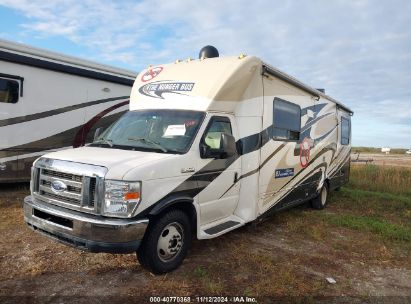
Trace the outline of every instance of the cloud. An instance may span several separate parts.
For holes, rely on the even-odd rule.
[[[370,117],[365,118],[362,114],[359,114],[359,119],[353,124],[353,146],[367,146],[380,147],[387,146],[393,148],[410,148],[411,146],[410,136],[411,132],[411,125],[398,123],[377,119]]]
[[[54,1],[24,0],[0,0],[0,5],[16,10],[26,17],[20,27],[27,33],[36,35],[43,39],[49,37],[63,37],[84,48],[91,59],[139,70],[150,64],[158,64],[196,56],[203,45],[210,44],[217,46],[222,54],[230,55],[242,53],[257,55],[273,65],[315,87],[325,88],[328,93],[355,110],[354,122],[381,119],[397,128],[410,125],[411,78],[411,34],[409,23],[410,1],[375,2],[370,0],[354,1],[283,1],[255,0],[251,3],[245,0],[235,1],[171,1],[153,0],[149,1],[67,0]],[[384,144],[393,128],[381,128],[375,134],[384,134],[377,141],[379,146]],[[359,128],[355,136],[366,138],[368,133]],[[405,135],[411,143],[411,132]]]

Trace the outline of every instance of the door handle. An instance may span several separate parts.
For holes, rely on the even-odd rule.
[[[236,171],[234,174],[234,184],[237,183],[238,179],[238,174]]]

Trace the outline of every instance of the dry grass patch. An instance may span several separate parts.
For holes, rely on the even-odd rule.
[[[411,198],[411,169],[399,167],[394,167],[371,165],[352,165],[350,175],[350,185],[352,188],[380,192],[388,192],[388,193],[405,195]]]

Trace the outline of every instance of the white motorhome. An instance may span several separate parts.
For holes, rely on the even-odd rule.
[[[246,56],[219,58],[216,48],[208,47],[201,52],[201,59],[156,66],[143,71],[136,79],[131,94],[130,110],[88,146],[44,155],[33,164],[31,187],[31,195],[25,199],[24,210],[25,221],[33,229],[64,243],[94,252],[136,252],[140,263],[155,273],[162,273],[173,270],[181,264],[190,245],[192,234],[199,239],[214,238],[277,211],[309,201],[315,209],[325,208],[329,191],[338,188],[349,180],[351,137],[350,124],[351,110],[325,94],[268,65],[256,57]]]
[[[36,158],[48,152],[65,148],[81,146],[93,139],[94,130],[99,127],[105,127],[109,125],[127,111],[130,92],[136,73],[75,58],[3,40],[0,40],[0,183],[30,180],[30,167]]]

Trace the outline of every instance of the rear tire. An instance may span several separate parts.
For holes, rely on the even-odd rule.
[[[169,272],[179,267],[186,256],[191,243],[192,233],[192,228],[188,216],[182,210],[172,210],[151,221],[144,237],[142,243],[137,251],[137,258],[141,265],[155,274],[160,274]]]
[[[324,209],[327,204],[328,200],[329,187],[328,186],[326,182],[324,182],[323,186],[320,191],[320,192],[311,202],[312,209],[313,208],[319,210],[320,210]]]

